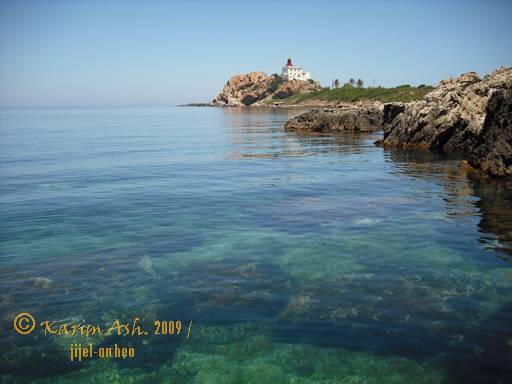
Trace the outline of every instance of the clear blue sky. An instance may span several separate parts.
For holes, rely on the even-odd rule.
[[[230,76],[237,73],[262,70],[268,73],[278,72],[288,56],[311,72],[312,76],[326,86],[336,77],[344,81],[351,77],[361,78],[371,85],[374,78],[377,85],[436,83],[444,78],[472,70],[484,74],[502,65],[512,66],[512,1],[412,1],[391,0],[327,1],[169,1],[73,0],[51,1],[0,0],[0,105],[103,105],[174,104],[192,101],[208,101],[219,91]]]

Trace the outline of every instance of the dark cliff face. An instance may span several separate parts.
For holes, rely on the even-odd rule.
[[[389,124],[394,120],[396,116],[405,111],[405,106],[401,104],[385,104],[383,110],[383,123],[385,124]]]
[[[377,143],[387,147],[410,148],[421,148],[448,154],[457,154],[466,158],[472,166],[481,170],[488,175],[496,177],[512,177],[512,68],[501,68],[482,79],[475,73],[465,74],[454,80],[443,81],[436,90],[427,95],[424,101],[407,104],[388,104],[384,106],[383,118],[384,126],[384,138]]]
[[[512,90],[499,90],[492,95],[489,101],[481,134],[476,138],[475,149],[470,155],[469,162],[474,166],[482,169],[485,173],[495,176],[512,176]]]

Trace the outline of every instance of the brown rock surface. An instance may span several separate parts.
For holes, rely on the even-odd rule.
[[[302,93],[306,93],[321,89],[321,87],[319,83],[315,81],[308,81],[292,80],[290,81],[282,82],[274,94],[278,99],[283,99],[296,94]]]
[[[234,106],[249,105],[270,95],[269,87],[272,82],[273,78],[262,72],[257,71],[233,76],[226,84],[221,92],[212,100],[212,104]]]
[[[278,99],[283,99],[295,94],[309,92],[322,88],[318,82],[293,80],[291,81],[283,81],[280,76],[276,74],[269,76],[263,72],[250,72],[250,73],[235,75],[228,81],[221,92],[212,101],[212,105],[231,106],[247,106],[255,104],[263,99],[272,100],[274,96]]]
[[[300,115],[290,120],[285,123],[285,129],[289,131],[333,132],[368,132],[382,130],[382,109],[378,103],[371,106],[362,106],[354,104],[343,108],[323,110],[314,110]]]

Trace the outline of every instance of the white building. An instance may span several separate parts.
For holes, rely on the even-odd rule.
[[[288,58],[287,65],[283,67],[282,68],[282,76],[285,81],[295,80],[306,81],[310,79],[310,74],[309,72],[305,72],[302,68],[293,66],[293,65],[290,58]]]

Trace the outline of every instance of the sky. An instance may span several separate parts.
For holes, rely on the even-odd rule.
[[[512,1],[437,0],[281,1],[224,1],[18,0],[0,0],[0,106],[106,105],[170,105],[211,100],[233,74],[260,70],[269,74],[280,72],[288,57],[311,73],[312,77],[327,86],[337,77],[342,83],[352,77],[363,79],[367,85],[436,84],[443,79],[473,70],[483,75],[500,66],[512,66]]]

